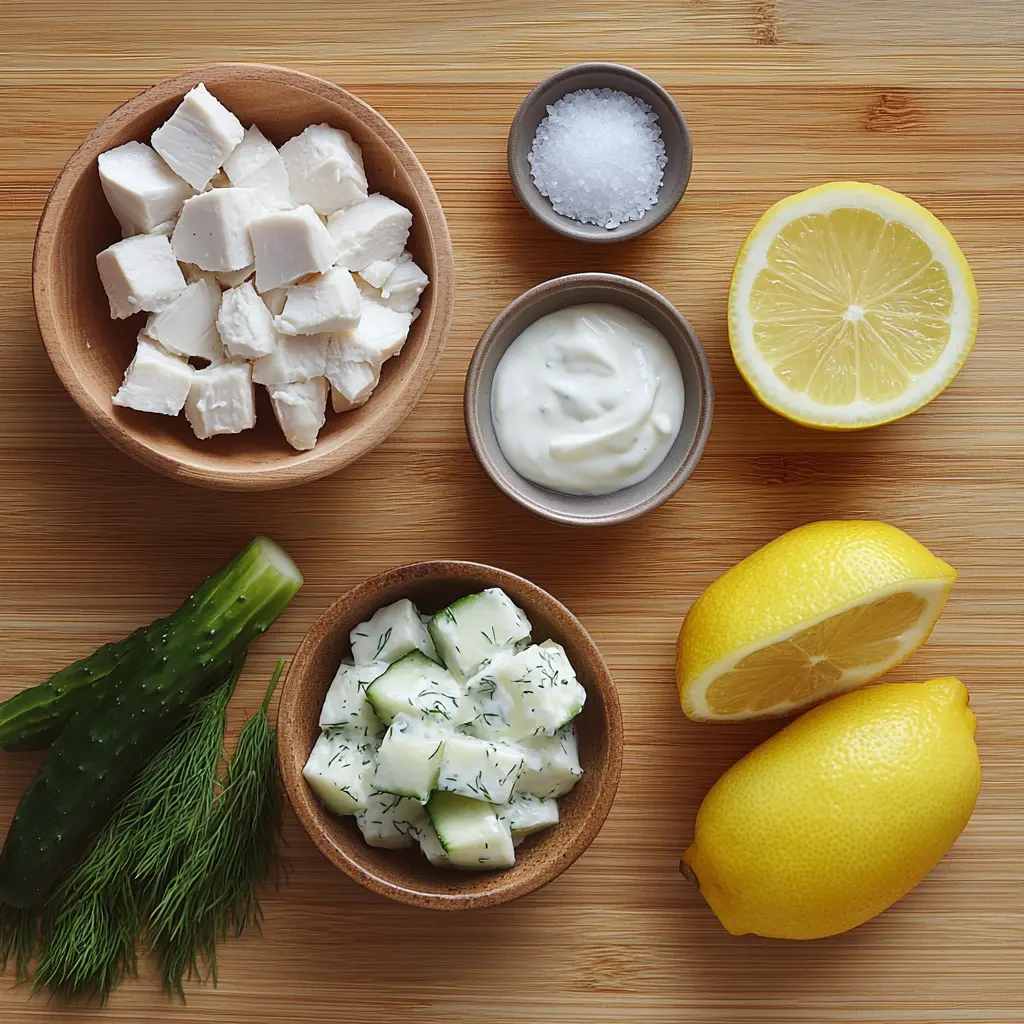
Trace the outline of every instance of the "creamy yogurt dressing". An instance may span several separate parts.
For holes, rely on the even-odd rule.
[[[512,342],[497,366],[492,386],[492,417],[501,451],[515,470],[531,481],[562,493],[599,495],[617,491],[645,479],[661,464],[680,430],[684,403],[684,386],[678,362],[666,338],[638,315],[615,305],[594,303],[568,307],[537,319]]]

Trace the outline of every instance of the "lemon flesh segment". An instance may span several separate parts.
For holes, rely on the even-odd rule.
[[[774,410],[808,425],[836,427],[866,426],[904,416],[937,395],[955,375],[973,344],[977,320],[977,295],[968,265],[951,235],[929,211],[896,192],[860,183],[834,183],[788,198],[772,208],[752,231],[738,258],[730,296],[730,339],[738,366],[757,396]]]
[[[714,719],[735,719],[781,715],[873,680],[910,655],[924,642],[942,611],[950,586],[946,581],[926,581],[912,587],[882,594],[869,601],[848,607],[783,637],[775,638],[749,652],[737,656],[706,674],[706,685],[692,687],[689,697],[699,715]]]

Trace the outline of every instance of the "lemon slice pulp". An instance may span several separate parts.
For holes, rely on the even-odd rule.
[[[905,416],[934,398],[958,372],[973,344],[977,325],[977,294],[969,266],[951,234],[928,210],[904,196],[878,186],[855,182],[836,182],[805,191],[774,205],[753,228],[738,256],[731,286],[729,316],[730,341],[738,367],[757,397],[770,408],[805,425],[838,429],[871,426]]]

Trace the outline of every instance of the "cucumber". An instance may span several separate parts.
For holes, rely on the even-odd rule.
[[[553,736],[541,735],[524,740],[518,745],[524,754],[525,764],[514,789],[514,795],[529,795],[544,799],[559,797],[570,791],[584,774],[579,761],[577,740],[574,727],[570,724]]]
[[[91,701],[78,709],[56,740],[18,806],[0,857],[0,901],[21,908],[37,903],[83,852],[144,764],[176,728],[193,702],[224,676],[232,662],[276,619],[303,581],[291,558],[274,542],[258,537],[218,573],[211,577],[158,629],[146,630],[145,640],[135,645],[105,686],[97,688]]]
[[[495,808],[498,818],[509,826],[514,846],[518,847],[527,836],[558,824],[559,816],[557,800],[553,798],[543,799],[534,796],[520,795],[513,797],[511,801]]]
[[[375,769],[374,748],[370,743],[359,743],[341,735],[320,735],[303,769],[302,776],[324,806],[335,814],[344,815],[355,814],[366,807],[372,791],[370,780]]]
[[[437,792],[431,798],[426,808],[428,816],[452,866],[470,870],[491,870],[512,867],[515,862],[515,854],[509,826],[499,820],[491,804],[448,792]]]
[[[367,665],[377,662],[393,663],[414,650],[418,650],[433,661],[439,661],[434,645],[415,605],[409,599],[402,599],[393,604],[380,609],[367,621],[359,624],[350,633],[352,656],[356,665]]]
[[[491,588],[463,598],[434,615],[428,627],[434,646],[451,673],[460,682],[466,682],[480,667],[483,662],[501,648],[512,645],[530,636],[531,628],[526,614],[499,588]]]
[[[513,788],[524,766],[524,755],[520,750],[507,744],[489,741],[466,735],[455,734],[449,737],[444,744],[437,783],[437,789],[496,804],[506,803],[511,799]]]
[[[586,698],[586,691],[578,681],[574,670],[562,646],[550,640],[526,649],[501,663],[495,670],[499,702],[503,709],[510,739],[520,739],[539,734],[553,735],[582,711]]]
[[[161,619],[121,640],[103,645],[92,654],[59,671],[43,683],[20,692],[0,703],[0,747],[11,752],[17,752],[41,749],[51,745],[77,711],[91,701],[97,688],[116,673],[126,656],[145,642],[148,631],[162,628],[165,620]]]
[[[370,683],[384,672],[388,666],[382,663],[360,666],[343,663],[339,668],[325,698],[319,721],[321,730],[331,734],[341,733],[352,739],[374,740],[378,741],[384,730],[366,696],[366,689]]]
[[[518,652],[515,646],[501,648],[485,661],[478,670],[466,683],[464,689],[473,711],[474,718],[466,725],[465,732],[483,739],[504,739],[509,737],[511,731],[505,716],[505,708],[498,693],[497,678],[497,669],[512,658]]]
[[[411,834],[419,844],[421,851],[429,862],[435,866],[449,866],[449,859],[428,817],[424,811],[424,822],[414,826]]]
[[[417,840],[414,830],[431,827],[422,805],[415,800],[387,793],[372,792],[366,802],[366,808],[356,813],[356,823],[368,845],[389,849],[400,849],[412,846]]]
[[[437,785],[438,774],[446,733],[431,722],[400,713],[396,717],[385,735],[377,754],[377,768],[372,780],[373,786],[379,791],[413,798],[425,804]]]
[[[432,719],[438,723],[454,727],[469,720],[473,712],[459,685],[446,669],[432,661],[419,651],[413,651],[393,664],[367,688],[367,697],[379,719],[389,727],[397,715],[402,713],[415,717]]]

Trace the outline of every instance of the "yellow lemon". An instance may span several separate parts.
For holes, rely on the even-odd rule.
[[[941,613],[957,572],[904,532],[886,523],[867,521],[829,521],[810,524],[784,534],[734,566],[707,588],[685,615],[677,649],[677,678],[683,711],[694,720],[736,720],[783,715],[877,679],[924,643]]]
[[[978,796],[981,772],[974,736],[976,724],[963,683],[947,678],[924,683],[876,685],[839,697],[804,714],[729,769],[710,790],[697,813],[694,842],[683,856],[682,871],[695,879],[710,907],[730,933],[793,939],[813,939],[840,933],[862,924],[899,900],[933,868],[967,824]]]
[[[731,283],[728,320],[731,347],[738,369],[761,402],[780,414],[805,425],[830,429],[856,429],[884,423],[911,413],[936,397],[958,372],[975,342],[979,299],[969,266],[952,235],[933,214],[906,196],[872,184],[844,181],[821,185],[782,200],[769,209],[751,231],[738,256]]]

